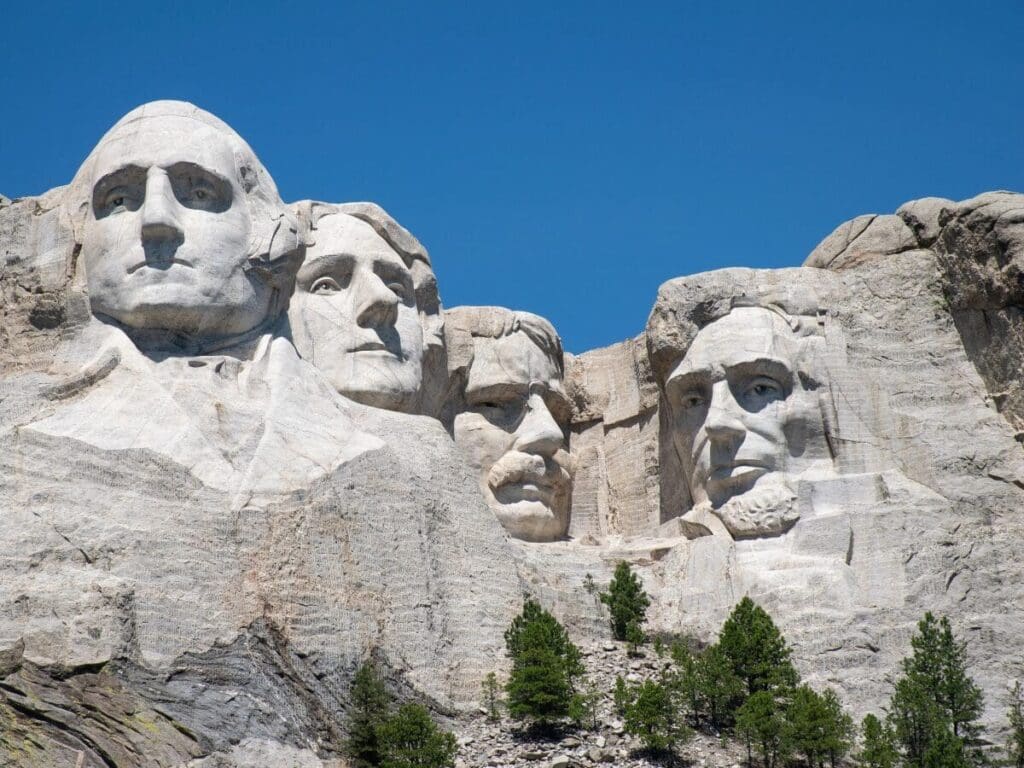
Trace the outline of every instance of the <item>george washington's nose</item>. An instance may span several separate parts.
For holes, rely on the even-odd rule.
[[[144,241],[156,242],[160,241],[183,240],[183,229],[178,218],[178,210],[179,204],[174,194],[170,180],[164,170],[153,167],[147,175],[145,195],[142,207],[141,234]]]

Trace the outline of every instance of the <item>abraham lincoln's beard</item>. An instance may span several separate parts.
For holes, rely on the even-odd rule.
[[[724,524],[735,539],[774,536],[788,531],[800,517],[797,494],[780,473],[772,473],[762,478],[760,482],[744,494],[730,498],[717,508],[711,510]]]

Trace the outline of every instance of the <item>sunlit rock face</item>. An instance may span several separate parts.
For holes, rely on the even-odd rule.
[[[931,197],[842,224],[807,257],[805,267],[775,270],[732,269],[680,277],[663,283],[641,333],[604,349],[566,355],[554,326],[536,315],[494,307],[443,309],[428,251],[391,216],[372,203],[284,203],[251,148],[220,120],[189,104],[156,101],[131,112],[102,138],[69,185],[14,202],[0,197],[0,684],[0,764],[23,758],[29,743],[38,766],[329,766],[340,760],[352,673],[365,658],[377,658],[395,692],[456,716],[477,705],[483,676],[504,670],[503,633],[526,593],[553,610],[577,639],[607,637],[607,617],[587,586],[606,583],[619,559],[633,563],[652,598],[647,629],[711,638],[737,600],[750,594],[781,623],[805,680],[835,687],[856,716],[881,707],[916,622],[925,610],[947,614],[967,641],[972,673],[985,690],[990,731],[1002,721],[1001,692],[1024,648],[1022,401],[1022,195],[996,191],[960,203]],[[564,300],[592,312],[569,286]]]
[[[571,410],[563,385],[564,360],[560,340],[551,324],[536,315],[493,307],[458,307],[446,313],[452,376],[445,417],[455,441],[478,479],[481,492],[499,521],[512,536],[528,541],[553,541],[564,537],[568,528],[572,478],[565,433]]]
[[[290,312],[293,340],[301,355],[322,370],[340,394],[361,403],[400,412],[436,414],[436,393],[443,389],[443,323],[436,281],[426,250],[382,209],[371,204],[331,205],[320,203],[299,203],[296,211],[307,224],[307,252],[299,274]]]

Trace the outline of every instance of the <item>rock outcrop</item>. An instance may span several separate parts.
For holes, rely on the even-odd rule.
[[[662,285],[644,333],[607,348],[568,356],[550,323],[527,312],[479,307],[442,310],[430,256],[412,235],[374,204],[282,203],[267,171],[232,129],[191,105],[162,101],[131,112],[105,136],[68,187],[0,204],[0,761],[29,766],[339,766],[351,677],[362,660],[376,658],[396,695],[421,701],[465,732],[485,674],[504,671],[503,632],[526,594],[537,598],[594,649],[607,635],[607,619],[587,585],[606,582],[619,559],[634,563],[652,597],[650,628],[709,640],[735,602],[748,593],[770,610],[794,647],[798,668],[812,683],[833,685],[856,715],[880,706],[917,620],[926,609],[948,615],[968,645],[972,673],[987,693],[986,724],[993,735],[1001,725],[1000,691],[1015,673],[1024,635],[1024,453],[1024,282],[1024,195],[995,191],[961,203],[931,197],[841,225],[797,269],[732,269],[678,278]]]

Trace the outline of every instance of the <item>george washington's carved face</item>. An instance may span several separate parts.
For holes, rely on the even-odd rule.
[[[822,422],[816,393],[807,390],[798,373],[799,340],[782,317],[766,308],[738,308],[699,331],[683,359],[667,378],[666,391],[673,414],[673,439],[683,464],[694,504],[708,502],[713,509],[727,511],[729,502],[773,488],[772,496],[779,496],[778,489],[788,475],[799,473],[815,460],[823,458]],[[722,517],[735,535],[756,535],[783,530],[794,522],[775,519],[764,531],[756,520],[742,522]]]
[[[95,156],[88,213],[84,226],[82,252],[93,314],[108,316],[130,328],[167,330],[193,336],[222,336],[244,333],[267,319],[275,291],[262,276],[247,269],[253,228],[246,197],[238,175],[232,143],[224,133],[194,118],[176,115],[155,115],[128,122],[104,139]]]

